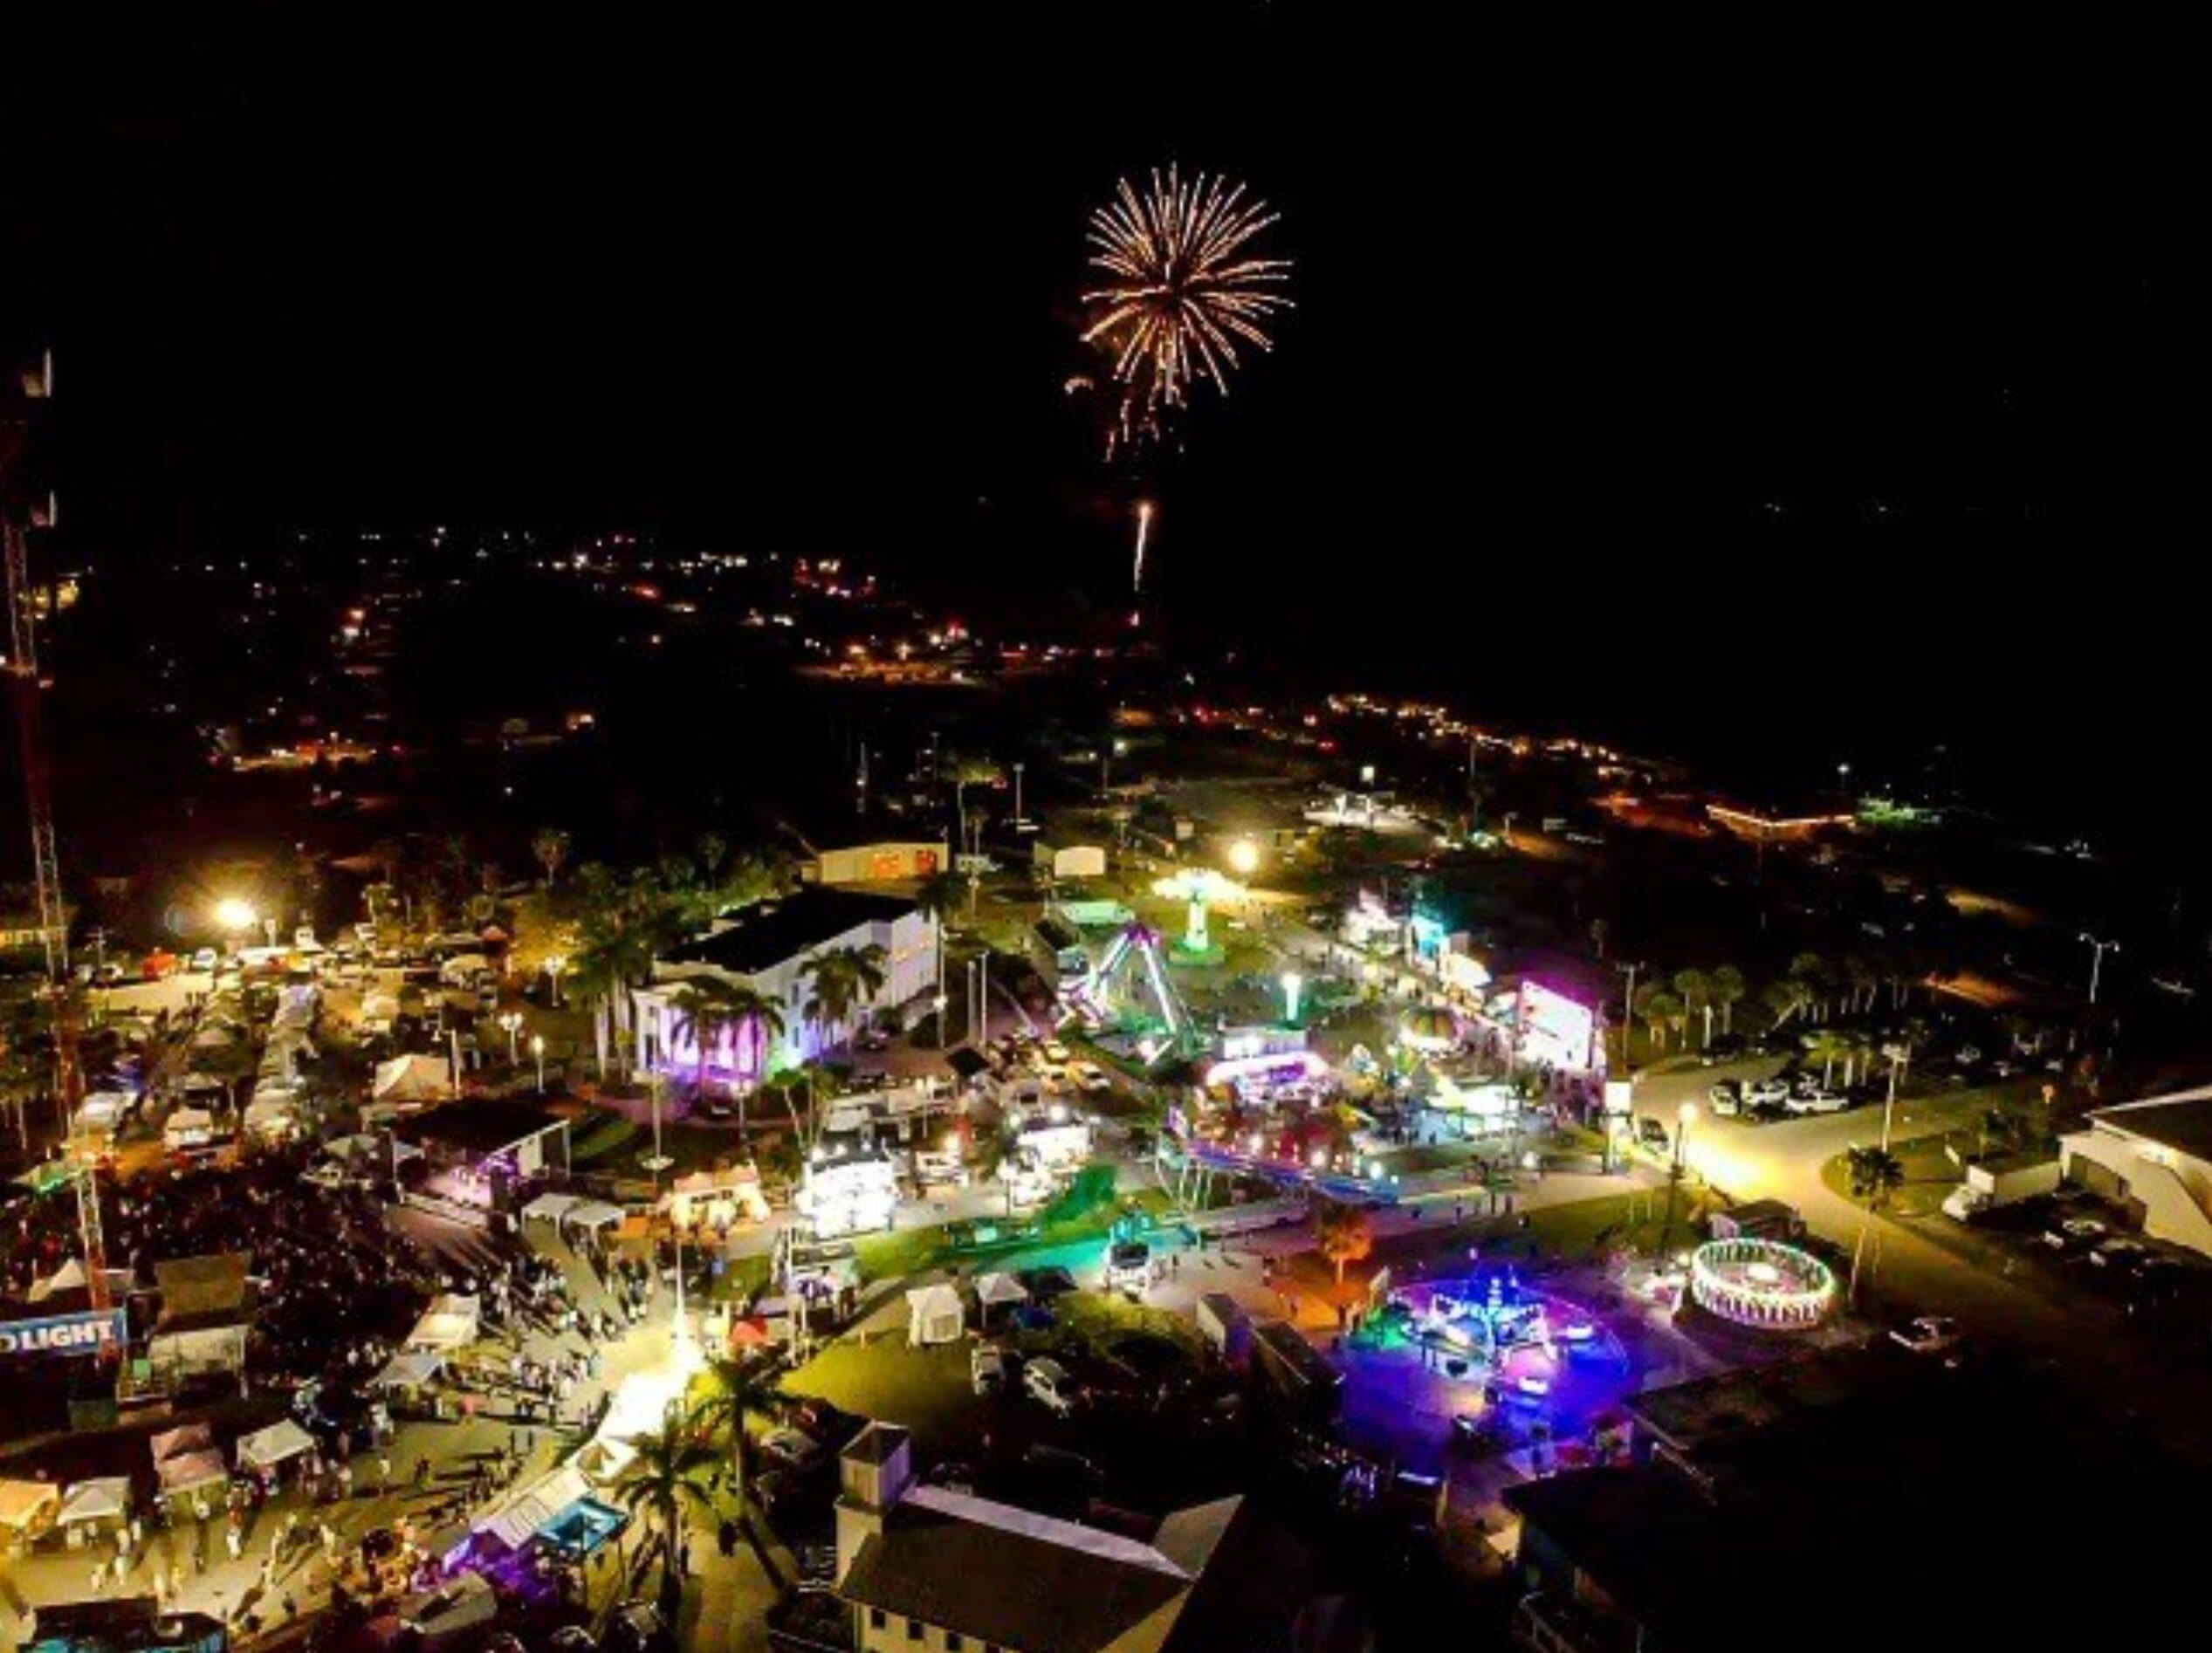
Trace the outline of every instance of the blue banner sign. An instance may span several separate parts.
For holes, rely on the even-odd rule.
[[[0,1357],[99,1353],[121,1345],[125,1334],[125,1310],[118,1308],[82,1312],[52,1317],[0,1322]]]

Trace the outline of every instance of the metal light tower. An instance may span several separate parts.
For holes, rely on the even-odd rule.
[[[3,562],[10,638],[6,666],[15,704],[32,854],[33,876],[54,1050],[56,1098],[66,1135],[77,1116],[83,1092],[74,1001],[70,993],[66,903],[63,894],[42,724],[42,698],[46,684],[38,660],[35,586],[30,573],[28,531],[53,525],[55,512],[52,499],[21,506],[19,468],[34,405],[50,400],[54,384],[52,353],[42,353],[10,386],[0,386],[0,562]],[[72,1169],[88,1295],[95,1308],[109,1307],[94,1159],[76,1158]]]

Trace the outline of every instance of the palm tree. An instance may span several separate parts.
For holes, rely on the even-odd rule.
[[[1844,959],[1843,972],[1849,987],[1850,1008],[1853,1013],[1872,1007],[1879,984],[1879,977],[1873,966],[1863,957],[1853,955]]]
[[[1715,968],[1708,976],[1708,992],[1713,1002],[1721,1012],[1723,1034],[1732,1033],[1733,1006],[1746,997],[1748,991],[1746,980],[1741,970],[1732,964],[1722,964]]]
[[[706,1375],[710,1390],[697,1409],[696,1417],[718,1430],[729,1445],[732,1485],[738,1526],[769,1584],[780,1592],[784,1583],[755,1523],[752,1504],[752,1475],[751,1439],[745,1424],[750,1417],[767,1415],[771,1397],[778,1389],[776,1364],[717,1359],[711,1361]]]
[[[1827,1005],[1828,973],[1826,964],[1817,953],[1806,952],[1795,956],[1788,970],[1789,977],[1803,988],[1816,1019],[1825,1019]]]
[[[1681,1003],[1675,996],[1655,985],[1638,994],[1638,1014],[1649,1024],[1652,1042],[1659,1048],[1665,1049],[1666,1030],[1676,1025],[1682,1014]]]
[[[1808,1057],[1822,1063],[1824,1088],[1829,1087],[1832,1080],[1835,1063],[1847,1058],[1850,1048],[1848,1040],[1838,1033],[1824,1029],[1811,1035],[1808,1046]]]
[[[1373,1244],[1372,1226],[1364,1209],[1334,1200],[1323,1200],[1314,1211],[1313,1223],[1316,1248],[1335,1266],[1336,1285],[1342,1286],[1345,1264],[1368,1257]]]
[[[843,1043],[846,1020],[855,1008],[870,1002],[885,983],[885,951],[880,945],[870,943],[862,947],[831,949],[807,960],[800,973],[812,985],[804,1013],[807,1020],[820,1029],[836,1031],[832,1043]]]
[[[1854,1146],[1848,1150],[1847,1162],[1850,1186],[1852,1196],[1866,1201],[1869,1209],[1886,1202],[1887,1195],[1905,1181],[1904,1167],[1895,1156],[1874,1146]]]
[[[713,1450],[697,1442],[681,1419],[670,1418],[660,1430],[631,1437],[628,1443],[635,1455],[620,1473],[612,1488],[618,1501],[634,1514],[648,1514],[658,1523],[665,1547],[663,1590],[663,1618],[673,1623],[681,1598],[682,1575],[679,1570],[683,1517],[688,1510],[711,1514],[714,1506],[705,1479],[714,1462]]]
[[[701,834],[695,845],[694,857],[708,884],[718,885],[730,853],[730,847],[726,840],[710,829]]]
[[[697,1056],[696,1087],[703,1094],[705,1089],[710,1055],[738,1023],[732,1011],[732,985],[711,976],[690,978],[670,998],[675,1035],[692,1040]]]
[[[922,880],[916,892],[916,905],[931,923],[935,941],[936,956],[935,974],[936,991],[941,994],[945,991],[945,922],[957,909],[959,895],[959,879],[949,869],[938,872]],[[940,1048],[949,1044],[940,1025],[937,1040]]]
[[[546,892],[551,893],[559,868],[567,859],[572,845],[570,834],[559,828],[548,827],[540,830],[532,837],[531,847],[532,856],[544,868]]]
[[[731,1025],[741,1037],[749,1031],[752,1035],[759,1058],[753,1074],[753,1090],[765,1081],[773,1046],[785,1036],[787,1023],[781,1002],[746,984],[729,987],[724,1006]],[[748,1090],[738,1093],[740,1140],[749,1140]]]
[[[955,785],[959,835],[956,854],[971,853],[968,840],[968,820],[965,799],[965,788],[971,785],[997,785],[1002,778],[998,765],[989,758],[979,757],[955,757],[950,759],[949,768]]]
[[[1687,1015],[1704,1014],[1704,1043],[1710,1040],[1712,1008],[1709,998],[1709,984],[1704,973],[1695,969],[1686,968],[1677,972],[1673,978],[1673,986]]]
[[[1812,1003],[1812,994],[1803,980],[1791,977],[1770,984],[1762,994],[1762,999],[1773,1015],[1773,1027],[1778,1029],[1794,1016],[1800,1016],[1808,1012]]]

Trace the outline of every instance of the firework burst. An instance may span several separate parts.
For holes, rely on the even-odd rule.
[[[1114,200],[1094,213],[1089,224],[1090,264],[1107,279],[1082,298],[1090,319],[1082,337],[1108,351],[1121,397],[1107,450],[1155,436],[1164,416],[1186,406],[1193,387],[1203,378],[1225,394],[1242,346],[1272,349],[1267,324],[1277,312],[1288,308],[1289,260],[1254,256],[1250,244],[1277,220],[1262,202],[1247,199],[1246,186],[1200,173],[1186,182],[1174,166],[1151,174],[1148,189],[1120,180]]]

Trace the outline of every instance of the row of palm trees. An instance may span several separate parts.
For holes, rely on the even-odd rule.
[[[1813,952],[1803,952],[1793,958],[1785,974],[1764,988],[1759,998],[1778,1030],[1794,1020],[1817,1027],[1834,1018],[1869,1012],[1886,1000],[1893,1009],[1904,1006],[1918,977],[1902,959],[1852,954],[1833,963]],[[1722,964],[1709,971],[1685,968],[1666,980],[1650,983],[1637,993],[1633,1014],[1646,1025],[1654,1045],[1664,1050],[1671,1033],[1687,1046],[1693,1025],[1700,1029],[1699,1045],[1711,1043],[1717,1015],[1721,1032],[1732,1032],[1734,1008],[1748,996],[1746,977],[1735,965]],[[1849,1061],[1851,1053],[1838,1045],[1834,1060]]]

